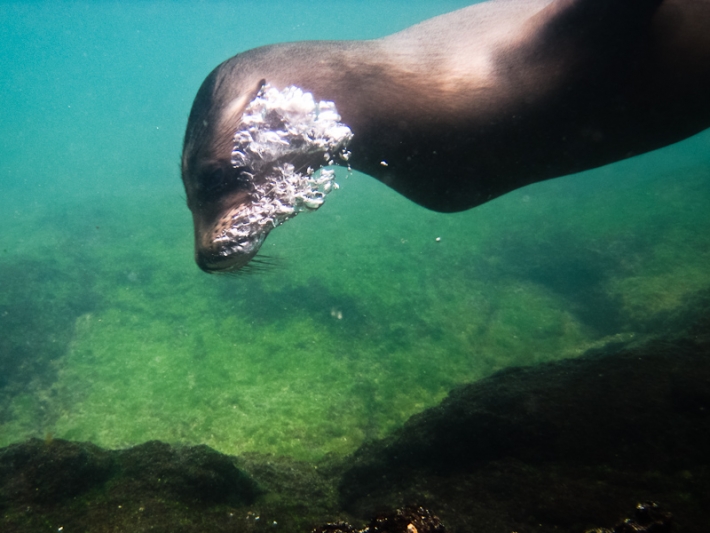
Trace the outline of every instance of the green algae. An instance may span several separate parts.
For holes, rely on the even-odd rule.
[[[12,406],[0,428],[0,446],[34,435],[90,441],[105,447],[123,447],[153,439],[187,444],[204,443],[225,453],[263,452],[313,461],[329,453],[347,454],[365,441],[385,436],[413,414],[439,402],[453,386],[483,377],[501,368],[572,356],[615,336],[647,333],[643,324],[710,283],[706,266],[710,239],[703,207],[708,205],[706,169],[699,169],[619,188],[579,190],[579,177],[544,183],[515,192],[464,214],[442,215],[419,208],[369,178],[355,174],[339,178],[342,187],[317,214],[298,217],[272,233],[262,251],[273,265],[265,271],[236,277],[206,276],[192,264],[190,215],[175,195],[135,195],[47,208],[23,215],[23,222],[3,235],[3,246],[15,246],[8,255],[35,265],[40,274],[23,279],[22,292],[4,292],[2,305],[11,311],[29,299],[39,321],[13,334],[61,336],[60,348],[51,356],[51,379],[25,384],[22,392],[5,392]],[[53,225],[41,253],[17,236],[46,225],[54,210],[63,215],[63,225]]]

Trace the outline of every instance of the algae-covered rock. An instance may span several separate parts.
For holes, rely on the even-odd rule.
[[[239,458],[223,455],[205,446],[172,446],[154,440],[126,450],[105,451],[91,444],[52,440],[34,440],[0,449],[0,528],[1,532],[86,531],[97,533],[120,531],[268,533],[367,533],[484,532],[580,533],[616,523],[613,532],[650,531],[670,525],[670,515],[647,505],[643,514],[625,520],[635,503],[656,501],[673,514],[673,533],[706,533],[710,486],[710,328],[709,313],[697,311],[698,321],[678,334],[643,343],[610,345],[572,360],[506,370],[456,389],[439,405],[415,416],[389,437],[364,445],[352,456],[309,463],[257,453]]]
[[[456,389],[439,405],[414,416],[391,437],[362,448],[353,456],[353,466],[345,475],[343,488],[346,492],[366,479],[373,485],[401,478],[411,472],[423,470],[441,475],[470,469],[489,461],[512,458],[527,462],[562,461],[580,464],[605,464],[642,469],[661,466],[678,467],[707,459],[704,450],[710,449],[710,355],[706,344],[687,341],[655,341],[640,346],[594,352],[579,358],[529,367],[507,369],[488,378]]]
[[[30,439],[27,443],[13,445],[0,450],[0,508],[8,505],[12,502],[22,503],[49,502],[57,503],[80,494],[106,482],[115,470],[115,461],[110,453],[90,443],[72,443],[67,441]]]
[[[34,439],[0,449],[0,532],[77,531],[105,532],[114,531],[161,531],[174,533],[185,531],[234,531],[247,530],[245,515],[236,516],[235,510],[253,503],[259,493],[257,485],[248,475],[235,466],[234,458],[220,454],[206,446],[178,447],[155,441],[123,450],[107,451],[89,443],[71,442],[57,439],[45,441]]]
[[[383,505],[395,507],[414,500],[421,502],[438,514],[452,531],[468,531],[476,527],[483,531],[526,530],[534,525],[536,531],[583,531],[592,524],[615,523],[635,501],[658,500],[683,519],[678,519],[677,531],[705,532],[710,476],[710,338],[709,331],[694,326],[682,337],[660,339],[636,345],[616,345],[590,352],[579,358],[524,368],[511,368],[452,391],[441,404],[416,415],[390,437],[361,447],[352,457],[340,480],[341,503],[350,511],[362,517]]]
[[[159,441],[150,441],[138,446],[116,452],[116,460],[120,466],[121,478],[126,486],[126,490],[161,492],[168,493],[182,500],[206,503],[237,503],[248,504],[254,501],[258,493],[256,483],[242,471],[235,466],[233,458],[219,453],[205,445],[189,447],[174,447]]]

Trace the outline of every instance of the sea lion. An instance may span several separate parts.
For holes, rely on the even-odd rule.
[[[324,164],[347,160],[349,165],[376,178],[418,204],[444,213],[464,210],[531,183],[604,165],[679,141],[710,127],[710,0],[493,0],[436,17],[384,38],[365,41],[315,41],[271,45],[239,53],[213,70],[200,87],[189,116],[182,154],[182,177],[194,221],[196,263],[207,272],[236,271],[252,259],[270,230],[300,210],[317,208],[332,185],[332,175],[312,173]]]

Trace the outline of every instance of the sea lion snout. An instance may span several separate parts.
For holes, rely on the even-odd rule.
[[[195,242],[195,261],[203,271],[213,273],[237,270],[247,264],[256,254],[267,234],[269,229],[249,225],[254,220],[252,191],[242,187],[231,194],[225,194],[211,204],[205,203],[196,206],[193,210],[193,218]]]
[[[195,261],[200,269],[207,273],[233,272],[241,269],[249,263],[256,254],[256,251],[250,254],[233,254],[224,256],[211,253],[205,250],[195,249]]]

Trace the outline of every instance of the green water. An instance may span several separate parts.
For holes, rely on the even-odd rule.
[[[2,78],[0,197],[0,446],[32,436],[88,440],[107,447],[123,447],[151,439],[206,444],[226,453],[267,452],[307,459],[351,452],[365,440],[383,436],[413,414],[440,401],[451,388],[506,367],[575,356],[592,346],[655,334],[660,318],[695,292],[710,286],[710,132],[652,154],[590,172],[534,185],[462,214],[442,215],[420,208],[365,175],[339,173],[340,187],[317,213],[299,216],[271,233],[262,250],[272,266],[249,275],[221,277],[202,274],[192,262],[192,227],[181,189],[178,166],[181,137],[193,94],[211,67],[234,53],[259,44],[294,39],[375,37],[463,4],[344,2],[338,4],[244,3],[239,10],[223,2],[194,7],[188,3],[104,4],[0,3]]]

